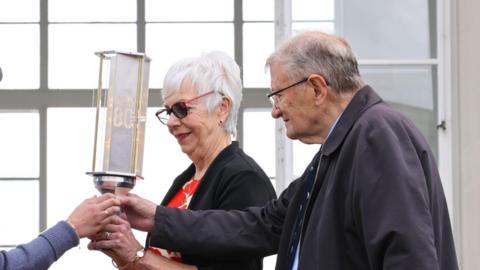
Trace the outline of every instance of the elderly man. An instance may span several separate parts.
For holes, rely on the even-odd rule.
[[[151,245],[208,256],[219,256],[235,254],[240,258],[278,253],[276,269],[326,269],[330,270],[361,269],[458,269],[447,206],[433,155],[425,139],[410,121],[387,105],[370,86],[364,84],[359,73],[356,59],[348,43],[341,38],[318,32],[307,32],[288,40],[275,51],[267,61],[271,74],[272,92],[268,95],[273,103],[272,116],[284,120],[288,137],[309,144],[322,144],[321,148],[300,178],[295,181],[275,200],[260,208],[249,208],[242,211],[220,211],[212,210],[197,212],[160,207],[135,195],[122,198],[131,226],[151,232]]]

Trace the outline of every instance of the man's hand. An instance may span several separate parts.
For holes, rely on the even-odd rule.
[[[154,223],[155,214],[157,205],[150,201],[142,198],[134,194],[130,194],[123,196],[117,196],[121,202],[124,211],[129,222],[131,227],[142,231],[149,232],[153,229]]]

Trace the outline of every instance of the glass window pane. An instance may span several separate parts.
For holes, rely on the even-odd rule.
[[[243,17],[244,21],[274,21],[274,0],[260,0],[262,1],[254,0],[243,0],[242,5],[243,3]]]
[[[243,66],[244,86],[247,87],[270,87],[270,78],[265,69],[265,63],[267,58],[274,50],[274,23],[244,23],[244,36],[243,40],[244,52]]]
[[[0,21],[5,22],[39,22],[39,11],[40,5],[39,0],[14,0],[7,1],[9,0],[0,1]],[[2,43],[6,40],[2,35]]]
[[[294,35],[307,31],[320,31],[332,34],[336,33],[335,32],[335,24],[332,22],[310,22],[306,23],[294,22],[292,24],[292,31]]]
[[[0,224],[0,244],[5,245],[16,245],[30,241],[38,235],[39,231],[39,192],[38,181],[33,181],[5,180],[0,182],[0,204],[2,217],[2,221]]]
[[[319,144],[312,144],[308,145],[301,142],[297,140],[293,140],[293,174],[295,179],[302,175],[308,164],[310,163],[314,156],[319,150],[321,145]]]
[[[0,26],[0,34],[1,38],[0,47],[0,63],[2,70],[3,78],[0,84],[0,89],[15,89],[19,88],[26,89],[38,89],[39,85],[39,27],[36,23],[32,25],[28,24],[16,25],[4,24]]]
[[[110,50],[125,51],[136,51],[136,26],[132,24],[78,24],[72,25],[56,24],[49,27],[50,34],[49,51],[49,88],[57,89],[60,88],[70,88],[95,89],[98,83],[99,59],[93,52]]]
[[[233,30],[233,23],[173,23],[169,24],[147,24],[146,53],[152,58],[151,69],[151,74],[156,74],[150,77],[150,88],[161,88],[163,84],[163,79],[169,67],[174,63],[183,58],[198,55],[203,52],[217,50],[224,51],[232,57],[234,57]]]
[[[156,0],[146,0],[145,6],[146,20],[149,21],[225,21],[233,21],[233,0],[204,0],[200,1],[196,0],[164,0],[160,1]]]
[[[0,125],[2,132],[0,132],[0,147],[1,151],[0,160],[0,177],[24,177],[39,178],[39,117],[38,113],[28,112],[23,113],[11,112],[0,112]]]
[[[257,109],[247,109],[243,114],[244,127],[243,136],[243,150],[254,159],[268,175],[268,176],[272,178],[276,175],[275,170],[275,120],[271,117],[269,108],[261,110]]]
[[[383,99],[391,104],[402,112],[413,121],[427,139],[436,156],[438,151],[436,123],[437,123],[436,88],[434,87],[436,80],[436,68],[431,66],[361,66],[360,70],[365,81],[372,86]]]
[[[90,21],[113,22],[121,21],[126,22],[133,22],[137,20],[136,7],[136,0],[104,0],[100,1],[96,0],[48,0],[49,12],[49,21],[58,22],[85,22]]]
[[[435,15],[436,9],[429,7],[429,1],[408,0],[400,1],[386,1],[368,0],[364,1],[350,0],[343,0],[342,17],[341,27],[343,31],[342,35],[349,41],[358,57],[366,59],[426,59],[435,57],[434,42],[436,33],[431,33],[431,29],[435,29]],[[429,39],[433,36],[433,40]]]
[[[292,2],[292,20],[334,20],[334,0],[296,0]]]

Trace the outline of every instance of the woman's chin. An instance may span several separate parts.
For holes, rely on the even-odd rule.
[[[188,155],[193,152],[194,148],[190,144],[182,143],[183,144],[179,144],[182,151],[184,153]]]

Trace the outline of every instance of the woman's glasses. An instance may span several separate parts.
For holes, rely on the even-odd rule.
[[[210,91],[205,93],[185,101],[181,101],[174,103],[171,107],[165,106],[165,108],[161,109],[155,113],[156,117],[158,118],[161,123],[166,125],[172,113],[179,119],[182,119],[186,117],[188,113],[188,111],[191,107],[188,106],[188,104],[202,97],[204,97],[211,94],[217,92],[215,91]]]

